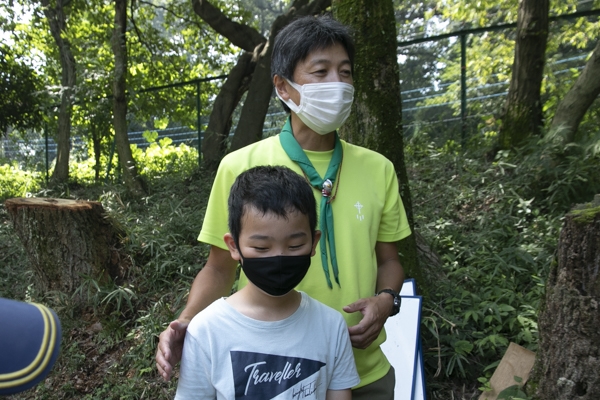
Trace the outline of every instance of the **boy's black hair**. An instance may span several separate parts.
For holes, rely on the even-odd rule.
[[[354,42],[351,36],[350,29],[328,15],[321,16],[306,16],[295,20],[283,28],[276,36],[271,58],[271,79],[276,75],[292,81],[294,72],[298,63],[304,60],[312,51],[326,48],[338,43],[344,47],[350,60],[352,70],[354,70],[354,61],[355,51]],[[289,108],[283,103],[285,109],[289,112]]]
[[[271,212],[286,219],[291,212],[299,212],[308,217],[311,232],[313,239],[317,221],[316,203],[310,184],[300,175],[285,166],[258,166],[250,169],[239,175],[232,186],[228,201],[229,229],[234,241],[238,242],[242,226],[241,221],[248,206],[253,207],[264,214]]]

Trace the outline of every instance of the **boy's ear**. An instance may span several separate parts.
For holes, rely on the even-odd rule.
[[[315,255],[315,250],[318,243],[322,234],[320,230],[315,230],[313,238],[312,248],[311,253],[311,257]]]
[[[226,233],[224,236],[224,240],[230,252],[231,258],[239,262],[241,259],[241,257],[236,245],[235,241],[233,237],[230,233]]]

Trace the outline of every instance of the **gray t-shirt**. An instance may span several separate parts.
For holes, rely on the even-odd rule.
[[[245,399],[268,400],[325,399],[327,390],[340,390],[353,387],[360,382],[355,365],[346,323],[338,312],[303,293],[301,303],[297,311],[288,318],[278,321],[258,321],[241,314],[223,299],[219,299],[193,318],[188,328],[184,345],[176,400],[199,399],[237,400]]]

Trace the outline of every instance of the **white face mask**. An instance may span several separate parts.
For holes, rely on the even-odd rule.
[[[277,93],[278,97],[298,116],[303,123],[311,129],[319,134],[324,135],[336,130],[345,122],[351,111],[351,107],[353,100],[354,89],[353,85],[347,83],[339,82],[318,83],[299,85],[292,82],[286,79],[287,82],[300,93],[300,106],[296,105],[290,98],[287,102]]]

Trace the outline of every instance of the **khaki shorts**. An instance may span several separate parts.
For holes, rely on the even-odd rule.
[[[394,400],[395,374],[394,368],[390,366],[390,369],[386,375],[380,379],[372,383],[352,391],[352,400]]]

